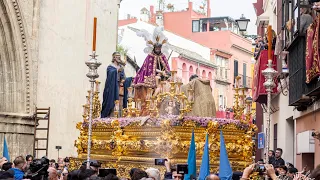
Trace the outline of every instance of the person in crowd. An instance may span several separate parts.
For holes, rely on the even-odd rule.
[[[2,165],[7,162],[8,162],[7,158],[3,157],[1,157],[0,160],[0,171],[2,171]]]
[[[320,180],[320,165],[319,165],[311,172],[310,177],[310,178],[316,180]]]
[[[257,163],[257,164],[262,165],[264,164],[264,160],[262,159],[260,159]]]
[[[161,179],[160,172],[158,169],[153,168],[149,168],[146,170],[146,174],[147,173],[149,178],[153,178],[155,180],[160,180]]]
[[[287,161],[286,165],[288,169],[290,168],[294,168],[294,165],[288,162]]]
[[[64,165],[66,169],[68,169],[70,165],[70,161],[69,157],[66,157],[64,160]]]
[[[119,179],[116,175],[112,174],[108,174],[105,178],[104,176],[104,180],[119,180]]]
[[[267,163],[272,164],[275,158],[275,152],[273,150],[269,150],[268,154],[269,162]]]
[[[15,180],[22,180],[25,173],[26,172],[24,172],[27,165],[25,158],[21,156],[17,156],[13,162],[14,164],[14,168],[11,169],[14,171],[14,176]]]
[[[287,174],[287,170],[288,170],[286,166],[285,165],[281,165],[281,166],[277,168],[277,170],[280,176],[286,176]]]
[[[33,157],[32,155],[27,155],[26,157],[26,161],[28,165],[32,162],[34,158]]]
[[[218,176],[214,174],[210,174],[210,175],[206,177],[206,180],[220,180],[219,176]]]
[[[283,165],[285,165],[285,161],[281,158],[283,151],[281,148],[277,148],[275,153],[275,157],[274,160],[269,164],[271,164],[275,167],[285,166]]]
[[[68,174],[68,170],[65,168],[64,168],[61,174],[60,179],[61,180],[67,180]]]
[[[58,180],[59,178],[58,177],[58,173],[56,169],[52,167],[49,167],[47,171],[48,171],[48,179],[51,180]]]
[[[176,169],[172,167],[171,166],[170,160],[168,158],[165,162],[166,171],[164,177],[166,179],[182,180],[184,179],[184,178],[183,174],[178,174]]]
[[[13,180],[14,179],[14,175],[7,171],[0,171],[0,179]]]
[[[300,15],[301,13],[300,20],[300,30],[299,28],[300,35],[305,35],[309,26],[312,24],[313,20],[312,16],[310,14],[310,10],[307,8],[300,8]]]
[[[13,163],[9,162],[7,162],[2,165],[2,169],[3,171],[7,171],[12,168]]]
[[[295,168],[289,168],[287,174],[288,177],[293,179],[296,173],[298,173],[298,170]]]
[[[139,180],[143,178],[148,178],[148,175],[145,171],[138,169],[136,170],[135,170],[132,176],[132,179],[130,180]]]
[[[271,164],[265,164],[266,172],[269,177],[273,180],[277,180],[278,177],[276,175],[275,170]],[[253,172],[256,165],[257,164],[253,164],[251,165],[246,168],[245,169],[242,176],[241,180],[248,180],[252,172]]]
[[[137,170],[140,170],[137,168],[132,168],[129,173],[130,177],[131,180],[133,177],[134,172]]]
[[[56,161],[53,159],[52,158],[49,162],[49,167],[54,167],[55,169],[56,165]]]

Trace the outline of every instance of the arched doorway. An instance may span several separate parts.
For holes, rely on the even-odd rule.
[[[193,75],[194,73],[193,66],[190,66],[189,69],[189,77]]]
[[[184,82],[188,81],[188,73],[187,66],[184,62],[182,65],[182,78]]]
[[[202,79],[207,79],[206,72],[204,69],[202,72]]]

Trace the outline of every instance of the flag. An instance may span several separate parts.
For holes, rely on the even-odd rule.
[[[206,140],[204,148],[204,152],[203,153],[201,167],[200,166],[199,180],[205,180],[206,178],[210,173],[209,156],[208,135],[207,133],[206,135]]]
[[[227,152],[223,135],[222,130],[220,130],[220,157],[219,172],[219,176],[220,180],[231,180],[232,178],[233,173],[230,165]]]
[[[196,178],[196,151],[195,142],[194,131],[192,131],[192,135],[190,145],[188,156],[188,174],[185,175],[185,179],[188,180],[192,179],[189,177],[193,177]]]
[[[3,150],[3,157],[5,157],[8,161],[9,163],[10,159],[10,158],[7,144],[6,139],[4,134]]]

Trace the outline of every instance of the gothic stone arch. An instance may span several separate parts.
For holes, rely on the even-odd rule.
[[[0,143],[2,143],[4,134],[6,134],[11,159],[20,154],[28,154],[32,153],[33,143],[33,122],[30,117],[32,112],[33,94],[33,77],[37,77],[31,74],[32,70],[32,64],[30,60],[28,43],[27,41],[28,37],[24,18],[17,0],[1,0],[0,3]]]

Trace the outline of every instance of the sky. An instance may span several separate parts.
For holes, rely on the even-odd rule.
[[[256,20],[256,16],[254,8],[252,3],[257,1],[255,0],[211,0],[211,17],[222,16],[229,16],[234,19],[239,19],[243,13],[247,19],[251,19],[248,25],[247,34],[250,35],[254,35],[258,32],[255,24]],[[126,19],[128,13],[129,15],[136,17],[140,17],[140,11],[144,6],[149,10],[150,5],[157,7],[157,0],[122,0],[119,13],[119,19]],[[165,0],[166,3],[174,4],[176,10],[181,10],[187,8],[189,1],[193,2],[194,8],[198,8],[203,0]]]

